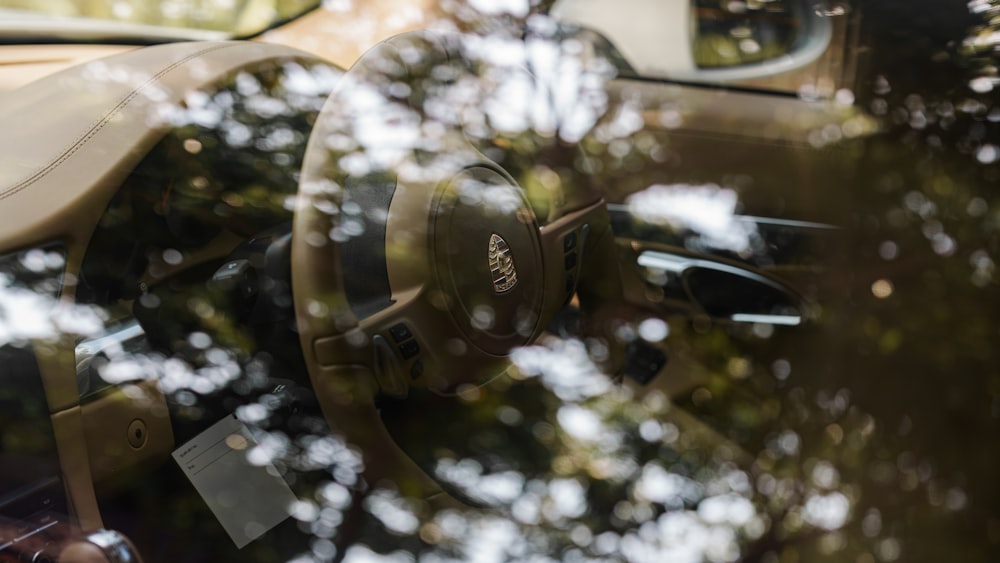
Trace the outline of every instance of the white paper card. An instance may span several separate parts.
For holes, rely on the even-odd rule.
[[[254,466],[246,460],[246,452],[257,445],[247,426],[230,414],[173,452],[174,458],[236,545],[240,549],[289,517],[288,508],[297,498],[272,465]]]

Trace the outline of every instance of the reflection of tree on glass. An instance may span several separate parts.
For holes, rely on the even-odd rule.
[[[941,74],[942,92],[875,75],[858,78],[872,91],[839,91],[827,101],[627,73],[632,38],[659,54],[665,23],[689,25],[689,17],[656,20],[607,2],[631,26],[608,42],[514,2],[451,4],[460,35],[404,35],[375,49],[348,72],[283,47],[237,42],[169,45],[137,50],[43,80],[6,98],[1,108],[0,252],[22,266],[0,272],[0,334],[8,340],[0,367],[0,456],[35,459],[0,467],[4,488],[69,498],[57,507],[79,529],[118,528],[134,538],[146,561],[517,560],[857,561],[990,560],[997,451],[985,446],[996,430],[993,327],[997,136],[990,117],[990,65],[954,98],[954,73]],[[714,31],[749,41],[747,51],[785,41],[771,24],[747,31],[743,16],[779,3],[726,4],[740,22]],[[248,470],[270,484],[248,492],[234,472]],[[752,63],[694,71],[703,79],[715,70],[762,70]],[[689,2],[634,2],[647,8],[693,8]],[[349,2],[326,2],[316,13],[338,16]],[[0,517],[21,517],[3,497]]]

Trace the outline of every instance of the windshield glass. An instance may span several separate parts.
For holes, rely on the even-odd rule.
[[[308,16],[264,35],[305,46],[357,40],[365,53],[344,67],[301,49],[262,41],[178,42],[135,48],[62,70],[4,94],[0,104],[0,561],[74,560],[59,554],[102,528],[122,533],[147,563],[401,562],[992,563],[1000,560],[1000,193],[999,2],[947,3],[931,0],[851,2],[831,24],[842,29],[828,49],[865,55],[830,71],[849,78],[818,97],[816,75],[792,74],[782,92],[623,74],[606,46],[645,35],[595,34],[563,23],[529,1],[440,1],[447,20],[435,28],[409,0],[327,0]],[[778,24],[721,24],[711,33],[783,49],[803,30]],[[645,25],[664,3],[634,0],[618,14]],[[376,20],[422,28],[365,44]]]
[[[204,31],[218,31],[234,37],[250,36],[262,32],[278,22],[294,17],[318,5],[319,0],[80,0],[0,0],[0,10],[18,10],[25,14],[5,14],[5,18],[32,16],[42,16],[46,18],[83,18],[113,22]]]

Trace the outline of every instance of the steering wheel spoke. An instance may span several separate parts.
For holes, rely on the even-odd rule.
[[[593,242],[606,232],[608,226],[606,206],[603,200],[598,200],[580,209],[569,212],[558,219],[540,228],[546,273],[555,278],[545,283],[553,296],[549,301],[557,310],[573,297],[577,289],[585,261],[589,260],[594,249]],[[557,297],[560,286],[563,294]]]
[[[358,322],[356,326],[343,333],[316,338],[313,343],[316,364],[324,369],[336,366],[353,366],[363,371],[365,377],[374,381],[373,398],[405,398],[411,385],[443,390],[447,384],[436,373],[442,362],[435,351],[429,345],[436,337],[434,333],[428,333],[422,320],[434,317],[438,312],[423,290],[418,289],[403,292],[394,296],[394,302],[390,307]]]

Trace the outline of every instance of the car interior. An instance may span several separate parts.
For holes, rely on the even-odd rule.
[[[781,388],[794,365],[857,309],[845,288],[867,273],[844,260],[858,244],[848,225],[874,232],[880,223],[860,220],[844,187],[858,185],[864,140],[882,126],[850,93],[865,61],[852,13],[779,2],[749,31],[721,17],[688,29],[693,68],[663,70],[644,61],[651,43],[627,34],[628,13],[606,18],[606,2],[554,2],[548,19],[510,36],[413,31],[383,40],[348,65],[274,42],[233,40],[87,46],[86,53],[32,59],[13,90],[0,92],[0,314],[0,354],[0,561],[293,561],[369,560],[358,544],[418,553],[451,537],[443,521],[475,539],[499,513],[545,548],[601,545],[598,532],[653,521],[650,503],[722,524],[741,515],[740,492],[756,488],[779,500],[787,479],[740,481],[809,450],[792,431],[758,438],[747,428],[778,407],[764,399],[720,424],[710,401],[751,380],[753,353],[772,358],[763,396]],[[823,519],[846,518],[848,499],[820,459],[802,461],[819,493],[784,492],[804,497],[802,509],[774,509],[793,531],[837,530]],[[866,445],[874,425],[839,394],[820,397],[824,440]],[[772,39],[737,62],[727,58],[728,37]],[[747,517],[734,528],[765,550],[784,538],[751,531],[764,520]],[[603,427],[580,405],[596,396],[610,401],[603,414],[627,430]],[[775,333],[803,346],[783,356],[769,339]],[[864,286],[880,300],[894,291],[885,277]],[[592,515],[566,499],[580,497],[610,508]],[[717,2],[682,3],[693,14],[716,13]],[[647,457],[670,467],[669,478],[637,464]],[[0,77],[25,60],[0,53]],[[721,516],[709,514],[713,491],[728,502]],[[558,539],[532,537],[539,521],[552,526]],[[454,524],[467,511],[485,515],[481,524]],[[780,414],[807,426],[800,408]],[[893,340],[879,332],[878,350],[891,349]],[[745,560],[778,560],[751,550]],[[852,358],[857,350],[816,352]],[[869,510],[862,534],[876,528]],[[588,519],[586,533],[568,515]]]
[[[240,42],[169,44],[126,52],[31,83],[4,109],[5,137],[4,157],[18,165],[4,169],[4,269],[16,289],[42,284],[51,309],[101,324],[92,337],[67,333],[42,354],[31,345],[3,347],[19,385],[10,429],[31,425],[44,437],[31,452],[4,451],[5,460],[27,455],[37,469],[9,482],[3,514],[17,530],[80,530],[117,529],[162,560],[190,555],[158,545],[156,533],[134,529],[133,515],[155,503],[192,502],[183,495],[166,501],[150,489],[184,490],[170,454],[228,414],[267,398],[271,423],[288,432],[323,436],[331,425],[362,449],[367,481],[393,480],[405,494],[453,503],[462,491],[445,492],[415,463],[422,455],[404,453],[387,429],[406,435],[416,405],[450,401],[493,380],[507,368],[507,354],[551,331],[584,331],[611,306],[702,315],[738,323],[740,313],[802,322],[805,301],[793,288],[751,264],[722,256],[686,256],[667,229],[634,225],[594,187],[579,180],[544,189],[521,188],[524,160],[454,130],[436,134],[437,155],[401,143],[396,154],[362,153],[353,170],[338,166],[357,146],[329,147],[337,135],[364,138],[359,126],[389,128],[414,116],[412,108],[451,84],[433,79],[442,67],[466,70],[455,46],[434,35],[417,34],[382,43],[346,72],[294,49]],[[666,354],[640,341],[609,352],[608,368],[646,383],[664,367]],[[552,145],[530,156],[568,174],[577,149]],[[316,487],[317,467],[295,472],[293,489]],[[409,97],[394,98],[390,90],[401,82],[414,86]],[[196,538],[201,523],[192,516],[182,532]],[[407,48],[424,53],[416,65],[405,58]],[[233,557],[206,549],[203,560]],[[366,88],[387,107],[357,94]],[[15,549],[36,549],[22,540]],[[243,369],[251,378],[233,381]]]

